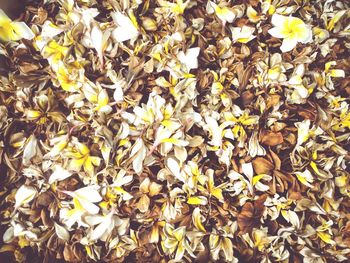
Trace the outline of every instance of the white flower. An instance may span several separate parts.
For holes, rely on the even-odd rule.
[[[236,17],[236,15],[231,8],[227,7],[221,7],[219,6],[215,3],[211,1],[208,1],[207,3],[206,10],[208,14],[213,14],[214,12],[217,16],[225,25],[228,21],[228,23],[232,23]]]
[[[243,26],[242,28],[240,27],[231,27],[232,36],[233,42],[247,43],[257,37],[253,35],[255,28],[247,26]]]
[[[7,42],[8,41],[17,41],[23,38],[26,39],[30,40],[34,38],[34,34],[28,26],[23,22],[12,21],[5,13],[1,8],[0,11],[0,40]]]
[[[289,16],[289,17],[276,14],[273,14],[271,22],[275,26],[268,31],[273,37],[279,38],[283,38],[282,44],[280,48],[282,52],[287,52],[292,50],[296,46],[298,42],[305,44],[312,41],[312,33],[311,26],[307,25],[299,18]]]

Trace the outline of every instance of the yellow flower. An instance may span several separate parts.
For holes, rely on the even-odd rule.
[[[186,227],[182,226],[176,229],[171,225],[167,223],[166,223],[163,230],[164,232],[162,238],[163,236],[162,244],[161,242],[162,247],[166,254],[170,255],[174,253],[175,253],[175,259],[174,257],[175,262],[179,262],[182,258],[184,255],[186,251],[192,256],[194,256],[193,253],[192,249],[186,239]]]
[[[257,250],[262,251],[265,247],[267,245],[271,242],[270,238],[267,235],[267,230],[266,228],[264,229],[256,229],[253,233],[254,245],[259,249]]]
[[[310,171],[308,170],[303,171],[305,172],[295,172],[295,176],[296,175],[298,180],[303,184],[307,186],[312,188],[313,187],[312,182],[313,184],[314,179]]]
[[[100,164],[101,159],[99,157],[95,156],[90,156],[90,151],[88,147],[84,144],[78,142],[76,145],[77,147],[77,151],[72,151],[67,153],[67,156],[73,158],[70,162],[68,167],[72,170],[76,171],[80,171],[82,166],[83,167],[85,172],[89,175],[92,176],[94,173],[94,166],[99,166]]]
[[[252,6],[248,6],[247,10],[246,12],[249,19],[252,23],[256,23],[260,21],[261,17],[258,13]]]
[[[203,225],[202,221],[204,221],[204,217],[200,214],[200,209],[197,207],[196,207],[193,212],[192,217],[192,221],[195,227],[199,230],[205,233],[206,231],[205,227]]]
[[[176,0],[175,3],[173,3],[165,1],[159,1],[159,4],[163,7],[167,9],[173,13],[177,15],[180,15],[184,13],[184,11],[189,3],[191,1],[187,0],[186,2],[183,2],[183,0]]]
[[[180,15],[184,13],[184,11],[189,3],[191,1],[186,1],[184,4],[183,0],[176,0],[176,5],[175,3],[171,3],[172,11],[173,13],[178,14]]]
[[[215,233],[211,233],[209,237],[209,246],[211,253],[212,256],[215,261],[218,261],[220,252],[222,249],[224,255],[227,262],[231,262],[235,263],[239,261],[234,257],[233,252],[233,245],[231,240],[225,233],[225,236],[221,236]]]
[[[325,72],[327,77],[345,77],[345,73],[344,70],[338,69],[331,69],[331,67],[336,65],[337,64],[336,61],[330,61],[325,64]]]
[[[83,69],[79,63],[74,63],[71,65],[67,66],[62,63],[58,66],[57,74],[57,78],[61,86],[65,91],[74,92],[79,90],[79,89],[82,85],[83,79],[83,75],[82,73]]]
[[[103,112],[107,114],[111,112],[112,110],[111,106],[107,105],[109,104],[109,98],[108,94],[106,90],[99,87],[96,87],[94,84],[90,83],[84,83],[82,90],[87,100],[91,102],[92,103],[96,104],[96,107],[93,108],[94,111],[98,111]]]
[[[23,22],[19,22],[13,21],[6,15],[2,9],[0,9],[0,40],[8,42],[9,41],[17,41],[23,38],[28,39],[33,39],[35,35],[34,34],[28,26]]]
[[[282,44],[280,48],[282,52],[287,52],[292,50],[296,46],[299,41],[304,44],[308,43],[312,41],[312,32],[311,27],[307,25],[299,18],[289,16],[289,17],[276,14],[273,14],[271,22],[275,26],[268,31],[273,37],[279,38],[283,38]]]
[[[53,67],[55,71],[57,70],[59,62],[60,62],[64,59],[68,52],[69,48],[64,46],[59,45],[55,40],[52,40],[45,46],[42,53],[45,58],[48,58],[49,61],[51,66]]]
[[[207,12],[208,14],[212,14],[215,13],[217,17],[221,20],[223,24],[226,24],[227,22],[232,23],[235,18],[236,18],[236,14],[233,11],[233,10],[229,8],[224,6],[222,7],[218,6],[218,5],[211,1],[208,1],[207,6]]]
[[[348,108],[349,107],[344,107],[344,109],[342,109],[341,114],[338,116],[340,117],[339,121],[332,126],[333,129],[337,131],[341,131],[345,129],[346,128],[350,129],[350,112]]]
[[[333,225],[333,221],[332,220],[326,221],[322,219],[322,225],[318,227],[317,226],[316,232],[318,236],[323,241],[328,244],[332,245],[332,246],[336,244],[336,243],[332,238],[332,234],[331,226]]]
[[[224,199],[222,192],[222,189],[224,185],[215,186],[214,177],[214,171],[212,170],[208,170],[206,175],[207,177],[207,181],[205,185],[198,185],[198,189],[202,192],[204,192],[209,195],[212,196],[216,197],[218,200],[223,201]],[[205,200],[201,197],[197,197],[196,196],[197,200],[192,200],[195,201],[202,199],[203,201]],[[196,204],[198,203],[194,202],[192,203]]]
[[[255,28],[247,26],[243,26],[242,28],[240,27],[231,27],[232,36],[233,42],[246,43],[247,43],[257,37],[253,35]]]

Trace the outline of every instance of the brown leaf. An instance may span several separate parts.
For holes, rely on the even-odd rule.
[[[265,209],[264,203],[267,197],[265,194],[261,196],[258,199],[253,202],[249,202],[245,203],[243,207],[241,212],[238,215],[237,219],[238,225],[241,231],[244,233],[250,232],[253,228],[258,226],[260,223],[260,219]]]
[[[259,140],[262,144],[269,146],[275,146],[280,144],[283,143],[283,136],[281,132],[262,131],[261,131],[260,133]]]
[[[271,95],[268,97],[266,101],[266,105],[267,109],[268,109],[278,104],[280,100],[280,96],[276,94],[272,94],[274,95]]]
[[[275,152],[270,149],[269,152],[270,150],[271,157],[274,163],[274,165],[276,170],[280,170],[281,168],[281,161],[279,157]]]
[[[253,163],[253,167],[256,174],[271,174],[271,172],[274,168],[274,165],[268,160],[262,157],[258,157],[254,159],[252,163]]]
[[[244,91],[241,96],[244,107],[245,106],[249,105],[255,98],[254,94],[251,91],[247,90],[249,91]]]

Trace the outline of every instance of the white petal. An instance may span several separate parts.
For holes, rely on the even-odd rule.
[[[283,30],[279,27],[274,27],[270,29],[269,28],[268,33],[271,35],[276,38],[284,38],[286,36],[283,32]]]
[[[208,126],[208,128],[207,128],[211,134],[212,135],[212,139],[210,143],[214,146],[221,146],[222,142],[221,130],[217,122],[214,118],[210,117],[205,117],[205,120]]]
[[[280,48],[283,53],[286,52],[288,52],[292,50],[297,44],[297,39],[295,38],[285,38],[282,43],[282,44]]]
[[[99,57],[100,61],[103,61],[103,34],[101,30],[98,26],[93,26],[92,30],[91,31],[91,40],[93,45],[96,50]]]
[[[30,40],[34,38],[35,36],[31,29],[23,22],[12,22],[12,24],[16,33],[23,38],[26,39]]]
[[[242,170],[243,174],[244,174],[248,177],[250,181],[252,181],[254,173],[252,163],[246,163],[242,164]]]
[[[64,180],[72,175],[72,173],[67,170],[66,170],[60,165],[56,165],[54,169],[54,171],[51,175],[48,182],[51,184],[55,182],[56,181],[60,181]]]
[[[10,243],[14,238],[14,229],[11,225],[5,232],[3,235],[3,239],[4,243]],[[1,8],[0,10],[1,12]]]
[[[56,233],[59,238],[65,241],[69,241],[70,236],[68,231],[63,227],[55,222],[54,224]]]
[[[310,26],[306,25],[305,28],[306,26],[306,34],[304,38],[299,41],[304,44],[312,42],[312,30]]]
[[[98,214],[100,208],[98,206],[83,198],[78,198],[79,201],[83,208],[90,214]]]
[[[112,32],[112,36],[117,42],[121,42],[132,39],[138,36],[139,33],[137,28],[133,25],[132,21],[125,15],[119,12],[114,12],[116,13],[112,13],[112,17],[114,20],[118,25],[118,27]]]
[[[24,149],[23,154],[23,163],[24,165],[28,165],[29,164],[31,159],[37,154],[37,140],[34,135],[31,135],[31,136],[28,141]]]
[[[134,157],[133,163],[132,163],[134,171],[138,174],[141,174],[143,166],[143,162],[146,156],[147,150],[142,139],[140,137],[136,142],[131,152],[130,157]]]
[[[113,97],[115,101],[115,102],[120,103],[118,102],[123,102],[124,98],[124,94],[123,91],[122,86],[117,83],[117,84],[114,85],[115,89],[113,96]]]
[[[63,32],[64,30],[60,28],[55,25],[50,21],[46,20],[42,27],[41,36],[44,38],[50,38],[50,39],[59,34]]]
[[[15,208],[17,208],[21,206],[22,204],[29,203],[35,196],[37,192],[37,190],[33,187],[25,185],[22,185],[17,191],[15,195]]]
[[[179,180],[183,182],[185,181],[183,176],[181,174],[180,167],[178,162],[175,158],[171,157],[169,157],[166,162],[166,165],[169,170],[174,176],[175,177]]]
[[[214,3],[210,1],[208,1],[206,7],[206,12],[209,14],[213,14],[215,11],[215,9],[214,9],[217,5]]]
[[[90,185],[92,186],[89,186],[82,188],[79,189],[74,192],[79,200],[79,202],[81,198],[89,201],[94,203],[96,202],[100,202],[102,199],[101,195],[99,194],[98,189],[101,187],[94,185]]]
[[[115,221],[113,219],[113,214],[111,211],[111,213],[104,217],[103,221],[91,232],[90,240],[94,241],[99,239],[103,236],[108,236],[111,232],[113,229],[115,225]]]
[[[277,14],[273,14],[271,21],[272,24],[277,27],[282,27],[284,23],[285,23],[288,18],[288,17],[281,15]]]
[[[187,65],[185,66],[189,69],[194,69],[198,67],[198,60],[197,58],[199,54],[200,50],[199,46],[195,48],[191,48],[186,51],[186,55],[183,51],[179,52],[178,57],[178,58],[182,64]]]

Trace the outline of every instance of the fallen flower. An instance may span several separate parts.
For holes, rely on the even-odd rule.
[[[12,41],[17,41],[23,38],[25,39],[29,39],[29,40],[33,39],[35,35],[34,34],[28,26],[23,22],[12,21],[5,13],[1,8],[0,11],[0,40],[5,42]]]
[[[288,52],[292,50],[296,46],[298,42],[305,44],[312,41],[312,31],[310,26],[305,24],[300,18],[289,16],[289,17],[277,14],[274,14],[272,17],[271,22],[274,27],[268,31],[273,37],[279,38],[283,38],[282,44],[280,48],[282,52]]]

